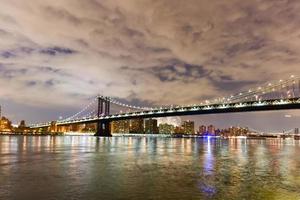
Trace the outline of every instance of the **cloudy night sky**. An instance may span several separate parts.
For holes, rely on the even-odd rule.
[[[300,0],[253,0],[249,1],[233,0],[171,0],[61,0],[57,1],[43,0],[0,0],[0,102],[4,114],[15,123],[24,118],[27,122],[38,122],[56,119],[60,116],[67,116],[81,109],[83,105],[88,103],[92,97],[98,94],[115,97],[132,104],[147,105],[187,104],[198,103],[203,100],[228,95],[271,81],[288,78],[291,74],[300,75]],[[213,115],[191,117],[198,124],[214,124],[220,127],[235,125],[247,126],[262,130],[281,130],[299,127],[300,112],[293,111],[248,113]],[[284,116],[291,113],[290,119]]]

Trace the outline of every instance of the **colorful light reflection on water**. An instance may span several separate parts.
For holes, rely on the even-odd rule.
[[[34,136],[0,136],[0,199],[153,199],[272,199],[300,199],[300,142],[295,140],[268,139],[264,140],[238,139],[223,139],[211,137],[201,138],[122,137],[102,138],[97,138],[90,136],[59,136],[55,137],[47,136],[42,137]]]

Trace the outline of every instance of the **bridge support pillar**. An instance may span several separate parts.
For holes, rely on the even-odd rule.
[[[95,136],[107,137],[111,137],[110,123],[108,120],[99,120],[101,121],[97,122],[97,128]]]

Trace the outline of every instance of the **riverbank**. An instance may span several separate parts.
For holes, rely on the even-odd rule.
[[[211,136],[195,135],[175,134],[146,134],[130,133],[126,134],[115,133],[111,134],[115,137],[151,137],[172,138],[212,138],[233,139],[266,139],[271,138],[286,139],[291,138],[296,140],[300,140],[300,135],[289,135],[291,136],[280,135],[274,136],[276,135],[260,135],[254,136],[256,135],[246,136]],[[2,132],[0,135],[7,136],[94,136],[94,133],[89,132],[87,133],[70,132],[66,133],[61,132],[51,133],[44,133],[40,134],[32,133],[12,133]]]

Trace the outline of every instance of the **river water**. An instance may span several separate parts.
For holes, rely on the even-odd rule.
[[[300,142],[290,139],[283,140],[277,139],[256,140],[252,139],[181,138],[147,137],[124,137],[98,138],[90,136],[0,136],[0,199],[6,200],[15,199],[36,199],[47,200],[64,199],[68,200],[81,199],[87,200],[92,199],[131,199],[170,199],[174,200],[211,199],[235,199],[240,200],[245,199],[253,200],[267,199],[300,200]]]

